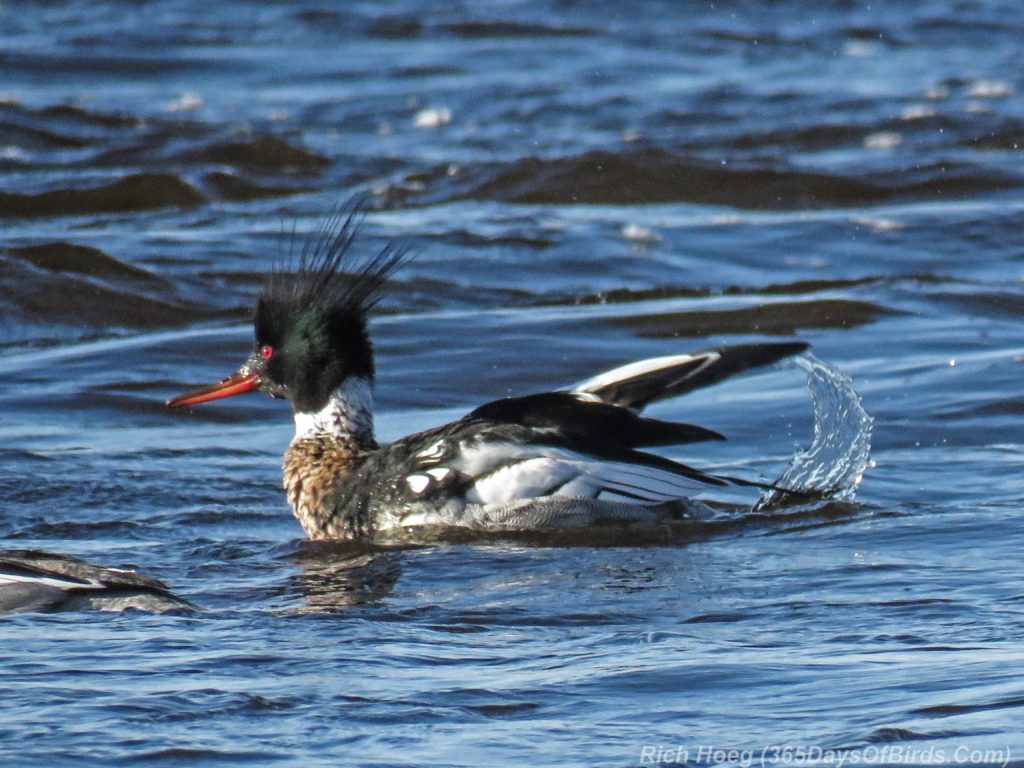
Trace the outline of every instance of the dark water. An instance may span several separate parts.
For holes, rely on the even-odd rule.
[[[942,0],[862,4],[801,2],[671,3],[504,2],[455,5],[157,1],[7,3],[0,18],[0,360],[0,526],[6,547],[42,547],[115,565],[136,564],[206,610],[199,615],[19,614],[0,623],[0,746],[4,765],[646,765],[686,758],[695,764],[765,765],[910,764],[1002,765],[1024,761],[1024,605],[1021,471],[1024,143],[1023,20],[1017,2]],[[362,191],[371,197],[364,247],[399,237],[420,251],[377,318],[379,432],[386,438],[443,421],[495,396],[560,386],[625,361],[720,343],[795,336],[852,377],[875,421],[874,460],[854,503],[783,521],[755,517],[671,547],[540,547],[518,541],[454,544],[386,553],[304,544],[279,489],[280,456],[292,432],[286,407],[255,396],[187,413],[165,410],[164,398],[232,371],[250,347],[247,313],[263,268],[341,199]],[[810,402],[801,371],[782,367],[655,408],[657,416],[694,420],[732,439],[682,458],[754,477],[774,477],[811,437]]]

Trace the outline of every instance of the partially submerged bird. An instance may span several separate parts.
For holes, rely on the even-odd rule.
[[[807,349],[801,342],[734,345],[631,363],[584,381],[571,389],[496,400],[478,408],[459,420],[382,445],[375,440],[373,424],[374,359],[366,321],[391,276],[407,254],[394,246],[356,262],[350,254],[357,214],[338,213],[309,241],[296,268],[270,274],[256,304],[254,350],[238,371],[218,383],[170,399],[168,406],[187,406],[258,390],[292,401],[296,433],[284,456],[284,488],[295,515],[312,539],[356,539],[418,526],[436,526],[499,530],[581,526],[608,521],[653,521],[685,515],[690,495],[713,486],[762,484],[705,472],[641,449],[725,438],[700,426],[641,417],[640,411],[650,403],[714,384],[748,369],[769,364]]]
[[[103,567],[70,556],[36,550],[0,550],[0,614],[35,611],[96,610],[119,611],[131,608],[149,612],[163,612],[176,609],[195,610],[193,605],[171,593],[164,583],[131,570]]]

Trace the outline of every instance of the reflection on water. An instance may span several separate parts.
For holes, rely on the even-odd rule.
[[[401,550],[380,550],[339,542],[303,542],[294,560],[301,570],[291,578],[290,588],[302,596],[302,607],[298,610],[311,612],[338,611],[358,606],[377,603],[387,597],[401,575]]]

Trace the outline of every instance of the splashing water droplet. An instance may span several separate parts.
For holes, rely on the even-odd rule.
[[[873,420],[864,409],[850,378],[812,355],[805,353],[793,361],[807,373],[814,411],[814,437],[810,447],[796,454],[774,485],[815,496],[847,501],[852,500],[870,462],[870,444]],[[779,505],[788,495],[775,491],[766,491],[755,506],[755,510],[763,510]]]

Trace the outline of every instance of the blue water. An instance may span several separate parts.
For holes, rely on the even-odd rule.
[[[940,0],[862,4],[491,2],[439,9],[430,4],[151,1],[8,3],[0,17],[0,526],[4,548],[36,547],[144,570],[205,610],[195,614],[26,613],[0,619],[0,754],[5,765],[655,765],[803,765],[872,764],[1024,765],[1024,611],[1021,459],[1024,169],[1024,81],[1019,64],[1024,31],[1017,3]],[[399,239],[419,252],[376,317],[378,430],[385,440],[456,417],[492,397],[562,386],[627,361],[723,343],[796,337],[852,378],[875,422],[871,465],[853,503],[797,518],[754,517],[671,546],[543,546],[512,540],[387,551],[306,543],[280,492],[280,458],[293,430],[286,405],[253,396],[180,413],[162,401],[232,371],[249,351],[248,310],[265,267],[353,193],[368,196],[364,248]],[[811,404],[803,373],[793,366],[767,370],[651,409],[726,433],[729,443],[669,454],[742,476],[775,478],[812,438]]]

